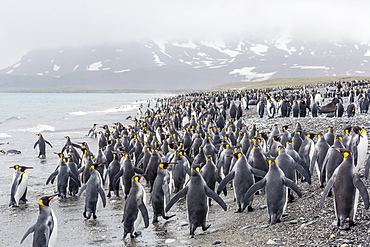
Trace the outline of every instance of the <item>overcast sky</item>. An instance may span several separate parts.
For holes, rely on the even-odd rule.
[[[28,51],[34,48],[76,46],[93,44],[115,43],[146,38],[165,39],[195,38],[202,39],[224,39],[232,37],[245,37],[251,34],[263,35],[271,32],[287,34],[293,33],[298,37],[321,39],[339,39],[344,37],[363,42],[370,40],[370,22],[369,17],[370,1],[310,0],[267,0],[263,1],[235,0],[167,0],[135,0],[129,1],[115,0],[0,0],[0,68],[14,64]]]

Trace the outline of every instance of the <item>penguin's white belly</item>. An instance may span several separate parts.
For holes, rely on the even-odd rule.
[[[53,210],[50,208],[51,213],[54,224],[53,230],[52,230],[49,241],[48,246],[48,247],[52,247],[56,245],[55,244],[57,239],[58,228],[58,224],[57,219]]]

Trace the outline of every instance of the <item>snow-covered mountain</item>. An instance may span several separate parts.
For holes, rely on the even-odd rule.
[[[25,89],[159,89],[205,89],[229,82],[244,81],[255,81],[275,78],[294,77],[341,76],[345,75],[352,76],[370,75],[370,43],[362,44],[350,42],[311,42],[286,38],[266,39],[251,38],[237,41],[221,42],[186,40],[166,41],[151,40],[123,43],[119,45],[111,45],[88,47],[72,47],[61,49],[34,49],[25,54],[18,63],[0,70],[0,89],[20,88]]]

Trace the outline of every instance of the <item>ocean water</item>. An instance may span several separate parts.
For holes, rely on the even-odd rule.
[[[155,106],[154,98],[170,96],[168,94],[112,93],[8,93],[1,93],[0,98],[0,149],[6,150],[13,149],[21,151],[20,155],[0,155],[0,216],[2,220],[0,227],[0,246],[18,246],[24,234],[36,221],[38,214],[38,199],[43,196],[55,194],[56,190],[56,184],[45,184],[48,177],[55,169],[59,158],[53,152],[60,152],[66,140],[64,137],[68,135],[74,143],[86,141],[95,154],[97,150],[97,140],[86,136],[93,123],[101,125],[106,124],[112,127],[114,122],[120,121],[125,125],[131,124],[133,120],[126,120],[127,116],[135,117],[141,104]],[[57,246],[122,246],[123,227],[121,222],[124,200],[120,197],[109,199],[104,209],[99,198],[97,213],[98,220],[84,220],[82,213],[84,209],[84,198],[69,197],[64,201],[56,197],[50,202],[58,219],[59,228]],[[29,181],[27,197],[28,201],[26,204],[21,204],[19,208],[9,208],[11,184],[14,170],[8,168],[16,164],[34,167],[28,171]],[[155,229],[149,230],[145,229],[143,236],[137,239],[135,245],[141,246],[158,244],[159,239],[171,237],[164,235],[158,236],[164,232]],[[37,140],[36,133],[42,133],[45,139],[51,143],[53,148],[46,146],[46,160],[38,159],[38,148],[34,149],[34,145]],[[32,234],[24,241],[23,246],[30,246],[32,242]],[[185,211],[183,207],[180,211]]]
[[[37,139],[36,133],[42,133],[46,139],[52,143],[59,144],[59,140],[65,141],[64,136],[74,137],[79,139],[84,138],[87,132],[94,123],[101,125],[106,124],[113,127],[113,123],[117,121],[132,123],[125,118],[129,116],[135,117],[140,104],[147,106],[149,101],[153,101],[155,98],[167,96],[163,94],[121,93],[12,93],[1,93],[0,98],[0,143],[10,143],[7,145],[0,145],[0,149],[15,149],[26,152],[33,148],[33,144]]]

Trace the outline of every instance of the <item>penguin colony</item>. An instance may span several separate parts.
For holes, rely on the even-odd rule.
[[[93,154],[86,142],[75,144],[68,135],[60,153],[56,153],[60,158],[55,170],[47,179],[46,184],[56,182],[58,194],[42,197],[39,201],[40,214],[36,224],[27,231],[21,241],[33,232],[33,246],[53,246],[56,240],[57,220],[49,204],[50,200],[57,196],[64,200],[67,196],[85,197],[85,209],[81,209],[84,219],[97,218],[97,204],[100,197],[104,208],[107,202],[106,197],[119,196],[122,189],[125,202],[122,222],[124,227],[123,238],[128,235],[132,238],[139,236],[138,228],[143,220],[143,227],[148,227],[150,217],[153,225],[159,221],[158,217],[168,220],[175,216],[168,213],[173,205],[182,198],[186,197],[190,235],[194,237],[196,229],[200,226],[204,232],[211,226],[207,224],[208,210],[214,200],[224,211],[228,207],[221,197],[233,191],[238,213],[253,211],[253,200],[256,195],[266,197],[268,215],[266,219],[271,225],[281,221],[287,203],[294,203],[296,196],[301,197],[300,184],[318,180],[323,190],[319,205],[324,208],[326,197],[333,196],[338,229],[347,230],[354,225],[359,195],[366,210],[369,206],[368,192],[358,172],[364,167],[367,176],[370,163],[367,158],[368,142],[366,129],[354,124],[342,130],[336,130],[332,127],[308,133],[299,122],[300,118],[324,114],[328,117],[352,117],[357,113],[367,113],[369,105],[368,84],[364,82],[343,82],[329,84],[334,90],[323,93],[314,87],[239,91],[226,91],[191,93],[157,100],[155,107],[148,106],[145,112],[140,109],[140,118],[135,118],[132,125],[123,126],[119,121],[114,126],[94,124],[86,136],[97,139],[98,153]],[[33,168],[13,165],[14,173],[9,206],[17,207],[20,202],[26,202],[27,184],[27,169]],[[257,115],[261,118],[291,118],[291,125],[280,126],[276,124],[267,130],[261,130],[257,124],[250,124],[244,113],[250,111],[250,105],[257,105]],[[39,138],[33,147],[40,146],[39,158],[45,158],[45,144],[53,146],[38,133]],[[153,217],[149,216],[147,207],[153,207]],[[346,106],[343,99],[349,99]],[[146,190],[142,181],[146,181]]]

